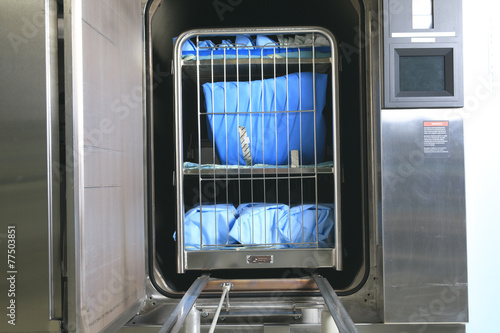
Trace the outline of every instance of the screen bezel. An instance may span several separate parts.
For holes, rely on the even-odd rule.
[[[395,93],[395,97],[429,97],[450,96],[454,96],[453,58],[453,48],[394,48],[394,71]],[[444,59],[444,90],[430,90],[408,91],[401,91],[400,80],[400,57],[413,57],[415,56],[442,56]]]

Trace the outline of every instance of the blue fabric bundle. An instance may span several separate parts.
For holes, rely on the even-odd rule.
[[[237,212],[233,205],[218,204],[216,205],[205,205],[194,207],[185,214],[184,221],[184,242],[186,248],[190,247],[196,249],[200,249],[200,215],[201,217],[201,224],[203,231],[203,240],[202,238],[203,245],[223,245],[228,244],[228,234],[233,226]]]
[[[285,221],[288,217],[289,206],[282,204],[276,204],[251,203],[243,204],[238,207],[239,216],[233,225],[229,235],[232,240],[236,243],[247,245],[258,244],[268,244],[281,243],[281,232],[279,228],[285,225]]]
[[[207,83],[203,85],[208,123],[209,139],[214,141],[221,164],[236,165],[246,165],[240,140],[239,126],[245,127],[248,137],[252,165],[257,164],[290,165],[289,156],[289,150],[299,150],[300,164],[309,164],[320,163],[324,161],[326,127],[322,113],[326,103],[326,97],[327,75],[308,72],[290,74],[286,76],[248,82],[225,82]],[[317,162],[314,158],[314,112],[259,113],[261,112],[278,111],[313,110],[316,106],[316,144]],[[314,79],[316,90],[316,105],[314,105],[313,83]]]
[[[318,209],[316,210],[316,204],[308,204],[301,206],[296,206],[291,208],[289,214],[290,217],[283,226],[282,241],[284,243],[314,243],[317,241],[316,220],[316,211],[318,213],[318,230],[319,242],[318,246],[321,248],[326,248],[333,247],[333,237],[332,237],[334,222],[334,208],[333,204],[318,204]]]
[[[239,206],[237,211],[232,204],[203,205],[201,211],[203,235],[203,246],[214,245],[272,245],[276,248],[314,247],[317,239],[316,222],[316,205],[310,204],[290,208],[286,204],[258,203],[247,203]],[[334,206],[330,204],[318,204],[318,232],[319,238],[318,247],[323,248],[333,247]],[[184,219],[185,250],[200,250],[200,207],[196,206],[187,212]]]

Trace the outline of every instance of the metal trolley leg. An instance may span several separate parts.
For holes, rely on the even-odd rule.
[[[337,296],[334,290],[326,279],[322,277],[317,274],[314,274],[313,277],[325,301],[327,307],[338,329],[338,332],[343,333],[358,333],[358,331],[349,315]]]
[[[201,325],[200,319],[201,315],[201,312],[194,306],[189,313],[184,323],[182,333],[200,333]]]

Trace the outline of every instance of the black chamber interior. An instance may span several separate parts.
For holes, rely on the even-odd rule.
[[[319,268],[318,272],[327,278],[335,289],[344,290],[348,288],[361,268],[365,265],[363,244],[365,192],[363,160],[366,154],[363,141],[365,122],[363,109],[360,55],[356,47],[360,23],[358,14],[349,0],[338,1],[308,0],[306,7],[304,1],[251,0],[218,0],[214,1],[192,0],[188,1],[164,0],[152,19],[152,53],[153,84],[150,90],[154,98],[151,113],[153,136],[152,141],[154,161],[150,161],[150,167],[154,168],[154,178],[150,180],[150,189],[153,194],[154,220],[150,220],[150,235],[155,237],[155,249],[151,249],[150,258],[155,252],[159,268],[172,291],[186,291],[201,271],[190,271],[184,274],[176,274],[176,245],[172,236],[176,227],[176,192],[173,182],[174,162],[174,119],[173,78],[171,74],[173,39],[184,31],[197,28],[279,26],[321,26],[331,31],[337,39],[342,63],[339,76],[341,144],[341,161],[343,167],[342,204],[344,271]],[[253,270],[218,270],[211,273],[211,277],[226,278],[266,278],[299,277],[308,275],[312,271],[303,269],[257,269]]]

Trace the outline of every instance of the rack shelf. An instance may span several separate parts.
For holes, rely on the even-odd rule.
[[[200,80],[206,82],[213,78],[236,78],[236,77],[245,78],[249,78],[249,65],[251,65],[251,74],[254,79],[259,79],[263,72],[267,79],[273,73],[275,68],[278,75],[285,73],[287,68],[289,72],[300,72],[312,71],[313,65],[315,73],[329,73],[331,66],[331,58],[329,57],[313,59],[309,58],[291,58],[287,59],[281,58],[263,58],[219,59],[206,59],[198,61],[194,60],[182,60],[183,74],[195,81],[197,77],[197,70],[199,70]]]
[[[311,174],[333,174],[335,169],[331,166],[327,167],[319,167],[315,168],[312,166],[302,167],[289,168],[281,167],[277,168],[273,167],[256,167],[234,168],[184,168],[184,175],[221,175],[219,176],[228,175],[287,175],[296,176]]]

